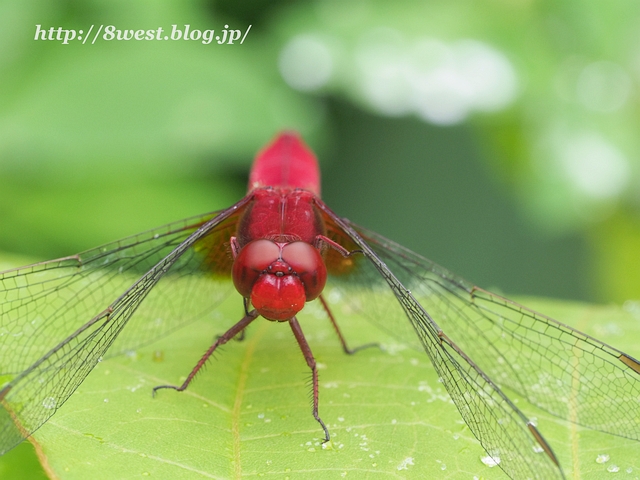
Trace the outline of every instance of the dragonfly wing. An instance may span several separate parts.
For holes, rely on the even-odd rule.
[[[226,210],[173,224],[70,257],[8,271],[0,275],[0,369],[5,383],[0,393],[0,455],[38,429],[70,396],[102,357],[131,319],[130,334],[119,339],[117,348],[128,349],[169,332],[211,310],[226,291],[216,290],[216,279],[231,267],[220,239],[227,236],[248,198]],[[205,291],[207,300],[189,303],[190,298]]]
[[[398,271],[403,284],[407,285],[423,307],[488,376],[501,388],[513,390],[535,405],[557,416],[592,429],[640,441],[640,430],[638,422],[640,415],[640,363],[632,357],[590,336],[514,302],[476,287],[414,253],[371,232],[358,229],[377,254],[394,272]]]
[[[238,208],[232,215],[220,221],[206,234],[192,244],[171,267],[153,289],[128,322],[127,326],[118,337],[109,351],[109,356],[132,351],[192,322],[206,315],[213,322],[217,319],[216,306],[231,294],[236,292],[230,279],[231,268],[233,261],[229,240],[235,233],[237,222],[243,210]]]
[[[513,478],[565,478],[553,452],[542,436],[526,417],[509,399],[502,390],[459,344],[457,332],[440,326],[440,315],[445,312],[452,317],[457,312],[449,305],[451,293],[434,288],[433,284],[444,284],[457,295],[466,295],[467,303],[471,303],[471,294],[456,277],[384,238],[361,229],[335,215],[319,200],[318,205],[325,215],[329,237],[351,250],[360,249],[365,255],[353,255],[347,258],[354,263],[331,277],[327,298],[331,303],[332,289],[345,292],[334,296],[348,303],[350,311],[360,314],[411,345],[420,344],[431,360],[442,382],[465,421],[488,454],[497,461],[502,469]],[[450,287],[449,281],[461,286]],[[327,267],[332,270],[332,261]],[[438,308],[431,310],[434,303]],[[422,261],[416,265],[416,258]]]

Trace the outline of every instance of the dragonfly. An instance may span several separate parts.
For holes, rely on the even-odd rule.
[[[298,317],[308,302],[318,302],[348,355],[370,344],[351,349],[341,332],[339,314],[345,306],[402,342],[426,353],[461,416],[486,452],[511,479],[564,479],[562,466],[543,434],[507,394],[514,392],[547,412],[592,429],[640,441],[640,362],[631,356],[573,328],[474,285],[400,245],[335,214],[320,198],[320,175],[316,157],[296,132],[283,132],[258,154],[251,170],[247,195],[229,208],[177,222],[74,255],[0,272],[0,383],[0,455],[8,451],[40,428],[66,401],[105,355],[134,350],[212,312],[227,295],[237,295],[243,309],[243,316],[215,339],[180,385],[159,385],[152,390],[156,395],[162,389],[185,390],[216,349],[232,339],[244,336],[246,328],[258,318],[289,325],[312,374],[312,414],[328,442],[331,435],[320,414],[317,364]]]

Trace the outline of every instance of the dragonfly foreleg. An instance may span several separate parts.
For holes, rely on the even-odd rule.
[[[294,315],[289,321],[292,331],[300,347],[304,357],[308,365],[312,372],[313,396],[313,415],[316,420],[321,426],[324,431],[325,435],[324,443],[328,442],[330,438],[329,432],[325,424],[319,416],[318,409],[318,376],[315,359],[298,322]]]
[[[258,317],[257,311],[253,310],[221,336],[217,338],[214,344],[207,350],[187,377],[181,386],[169,385],[161,385],[153,388],[153,392],[154,396],[158,389],[170,388],[179,391],[184,391],[198,372],[217,348],[226,343],[241,332],[254,320]]]

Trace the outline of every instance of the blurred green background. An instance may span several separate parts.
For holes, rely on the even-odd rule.
[[[640,127],[640,3],[625,1],[444,0],[440,1],[326,0],[306,1],[208,1],[0,0],[0,266],[66,255],[184,217],[226,207],[242,197],[252,156],[282,128],[299,130],[321,159],[324,199],[338,213],[403,244],[476,283],[508,293],[618,303],[640,297]],[[33,41],[37,26],[88,30],[91,25],[114,25],[120,29],[171,30],[172,26],[221,30],[251,28],[243,44],[204,44],[200,41],[107,41],[87,42]]]
[[[168,1],[139,2],[4,0],[0,5],[0,185],[0,251],[31,260],[62,256],[183,217],[225,207],[243,196],[248,168],[255,152],[283,128],[299,130],[321,158],[324,198],[338,213],[397,241],[477,283],[506,292],[606,302],[638,298],[640,255],[638,85],[640,70],[640,4],[633,2],[433,1],[429,2],[337,1],[290,2]],[[69,42],[34,40],[36,26],[83,30],[103,24],[122,29],[190,29],[251,29],[242,46],[194,41],[125,41]]]

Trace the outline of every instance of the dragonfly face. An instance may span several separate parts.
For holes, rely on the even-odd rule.
[[[265,239],[258,239],[250,242],[240,250],[234,261],[232,275],[235,287],[242,296],[249,299],[260,315],[269,320],[285,321],[296,315],[304,306],[305,302],[313,300],[319,296],[326,282],[327,272],[322,258],[318,250],[310,244],[300,241],[288,243],[278,243]]]

